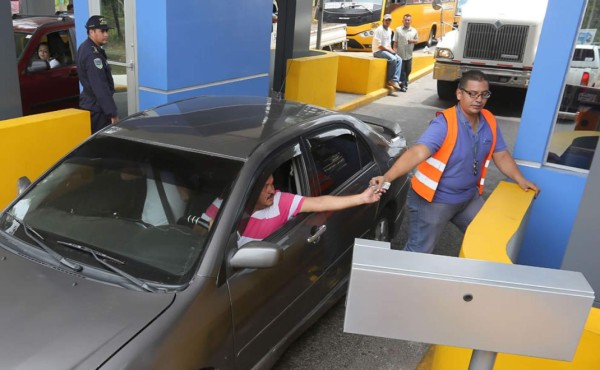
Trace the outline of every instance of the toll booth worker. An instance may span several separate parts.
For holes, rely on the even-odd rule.
[[[392,87],[396,90],[400,90],[401,88],[399,84],[402,60],[392,48],[392,32],[389,26],[391,25],[392,17],[390,14],[384,14],[383,24],[376,29],[373,36],[372,49],[374,57],[379,58],[387,59],[387,82],[388,86]]]
[[[539,188],[523,176],[509,152],[493,115],[487,110],[483,109],[491,95],[487,78],[481,71],[468,71],[463,74],[456,91],[457,105],[445,110],[434,119],[415,145],[408,149],[392,166],[384,175],[371,179],[371,184],[380,188],[385,181],[390,182],[417,167],[412,179],[407,201],[408,217],[408,240],[403,249],[410,251],[432,253],[438,239],[448,222],[452,222],[464,233],[466,229],[484,203],[482,195],[486,173],[491,158],[502,173],[514,181],[525,191],[532,190],[538,193]]]
[[[109,38],[108,31],[109,27],[104,17],[96,15],[89,18],[85,26],[87,30],[88,38],[80,45],[77,55],[77,64],[79,79],[83,89],[80,95],[79,104],[80,108],[91,112],[91,131],[94,133],[109,125],[118,121],[117,108],[113,98],[114,91],[114,82],[111,73],[111,69],[107,61],[106,54],[102,47],[107,43]]]

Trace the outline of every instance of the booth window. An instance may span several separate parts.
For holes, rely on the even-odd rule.
[[[573,54],[565,81],[562,98],[553,132],[548,147],[547,164],[578,171],[590,169],[593,157],[598,144],[598,138],[600,134],[600,34],[596,31],[600,24],[600,0],[590,0],[575,44]]]

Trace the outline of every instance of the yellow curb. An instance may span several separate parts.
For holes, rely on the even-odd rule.
[[[362,96],[348,103],[343,104],[336,107],[335,108],[336,111],[345,112],[351,111],[360,107],[368,104],[376,100],[388,95],[395,91],[391,88],[382,88],[368,94]],[[409,79],[409,84],[432,72],[434,66],[432,58],[431,64],[421,69],[410,74]]]
[[[362,96],[348,103],[340,105],[335,108],[336,111],[345,112],[351,111],[374,101],[390,94],[390,90],[387,88],[382,88],[368,94]]]
[[[435,351],[435,346],[431,345],[416,368],[416,370],[429,370],[432,368],[432,364]]]
[[[430,65],[425,67],[418,71],[411,73],[409,77],[409,83],[413,82],[426,75],[432,72],[434,66],[433,63]]]

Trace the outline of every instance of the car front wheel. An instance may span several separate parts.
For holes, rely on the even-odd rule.
[[[393,229],[393,219],[390,210],[386,210],[378,219],[375,225],[374,236],[374,240],[381,241],[389,241],[392,239],[394,230]]]

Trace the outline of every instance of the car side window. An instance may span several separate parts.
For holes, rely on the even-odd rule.
[[[47,61],[48,68],[52,69],[57,67],[73,65],[74,61],[70,36],[68,30],[64,30],[62,31],[49,33],[42,38],[40,44],[36,47],[32,59],[32,64],[40,60],[45,60]],[[44,56],[45,59],[40,55],[40,47],[47,52]]]
[[[238,248],[253,240],[263,240],[283,227],[290,221],[294,219],[299,212],[301,195],[307,195],[308,189],[306,182],[306,177],[301,174],[306,171],[299,145],[295,144],[276,155],[266,166],[254,185],[244,209],[243,213],[237,228],[238,238]]]
[[[319,134],[309,139],[310,153],[315,164],[320,188],[320,194],[325,195],[331,193],[368,164],[373,161],[372,155],[369,149],[363,141],[353,132],[347,129],[343,129],[339,128]]]

